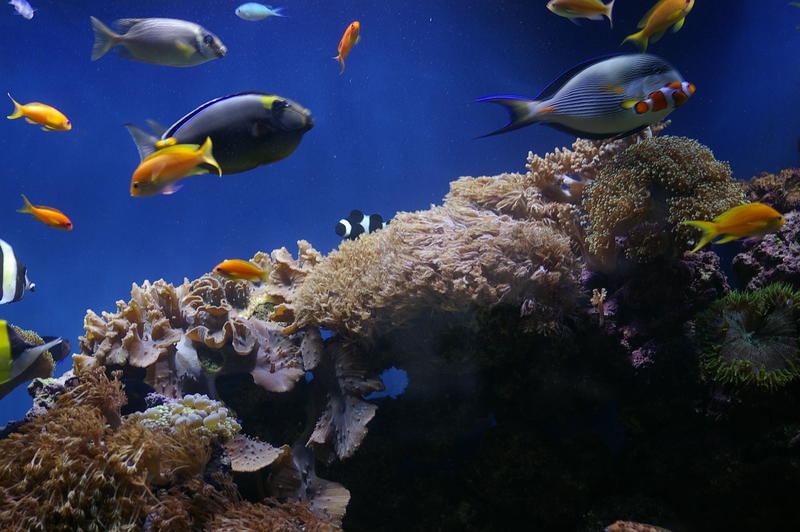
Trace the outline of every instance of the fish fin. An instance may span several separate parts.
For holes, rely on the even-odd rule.
[[[24,118],[25,122],[29,124],[38,124],[35,121],[27,117]]]
[[[157,122],[151,119],[147,119],[146,122],[148,126],[154,134],[155,136],[160,137],[166,132],[166,128]]]
[[[607,4],[605,6],[607,10],[605,14],[605,17],[609,20],[610,28],[613,29],[613,25],[612,12],[614,4],[616,0],[612,0]]]
[[[98,59],[104,55],[113,47],[119,43],[122,38],[122,36],[115,33],[101,22],[100,20],[92,16],[90,18],[95,38],[94,44],[92,49],[91,60],[93,61]]]
[[[755,202],[736,206],[726,211],[715,218],[714,217],[714,222],[723,224],[728,222],[732,219],[739,217],[743,211],[750,209],[754,205],[759,202]]]
[[[510,95],[500,95],[480,98],[474,101],[479,102],[489,102],[498,104],[505,108],[509,113],[510,117],[509,122],[501,128],[476,138],[482,138],[507,132],[518,129],[538,121],[530,111],[530,107],[534,100],[522,97]]]
[[[595,64],[621,54],[617,53],[613,54],[608,54],[595,57],[582,62],[561,73],[558,77],[547,85],[534,99],[537,100],[545,100],[550,98],[578,73]]]
[[[741,238],[741,236],[735,235],[729,235],[727,236],[714,242],[714,244],[721,244],[730,242]]]
[[[186,58],[190,58],[193,54],[194,55],[196,51],[195,47],[190,45],[180,39],[175,41],[175,46]]]
[[[166,195],[171,195],[177,192],[181,189],[183,188],[183,184],[173,183],[162,189],[161,194]]]
[[[22,213],[33,213],[34,211],[34,207],[28,199],[24,194],[21,194],[22,198],[24,202],[24,205],[22,209],[17,210],[17,212]]]
[[[60,361],[66,358],[70,353],[71,346],[69,341],[57,337],[49,336],[42,336],[43,341],[46,343],[52,342],[56,340],[60,340],[60,344],[58,345],[58,349],[48,349],[48,350],[55,361]]]
[[[339,62],[341,66],[340,74],[344,73],[345,67],[345,61],[343,57],[339,55],[333,57],[333,59]]]
[[[717,223],[705,221],[685,221],[680,224],[691,225],[700,229],[704,232],[699,243],[692,249],[690,253],[694,253],[704,246],[720,234],[718,231]]]
[[[573,17],[568,17],[568,20],[578,27],[581,27],[581,25],[578,19]]]
[[[675,33],[679,31],[683,26],[685,22],[687,16],[683,16],[676,22],[672,29],[672,32]]]
[[[137,147],[141,160],[143,160],[156,151],[155,145],[159,139],[152,135],[144,131],[136,125],[130,123],[125,125]]]
[[[41,129],[41,130],[46,132],[55,131],[55,128],[53,128],[49,126],[43,126]]]
[[[638,23],[637,26],[638,29],[642,29],[646,26],[649,19],[657,8],[667,0],[661,0],[657,2],[646,12]]]
[[[41,345],[37,345],[24,350],[13,362],[12,370],[9,376],[9,380],[16,378],[35,362],[44,352],[53,347],[62,341],[60,338],[54,340]]]
[[[114,22],[114,25],[118,28],[121,33],[127,33],[132,27],[146,19],[136,18],[126,18],[124,19],[119,19]]]
[[[362,37],[360,33],[359,34],[356,38],[354,45],[359,44],[361,41]]]
[[[207,137],[200,149],[201,154],[203,163],[209,166],[215,170],[218,176],[222,177],[222,170],[221,168],[215,159],[212,152],[212,142],[211,137]]]
[[[663,37],[667,30],[666,29],[664,30],[654,34],[650,37],[649,41],[654,43],[658,41]]]
[[[623,40],[621,44],[629,41],[633,42],[643,53],[647,50],[648,42],[649,41],[648,37],[643,34],[643,30],[628,36]]]
[[[14,110],[12,114],[7,116],[8,119],[15,119],[23,116],[23,106],[18,103],[18,102],[14,100],[10,93],[6,93],[11,100],[14,105]]]

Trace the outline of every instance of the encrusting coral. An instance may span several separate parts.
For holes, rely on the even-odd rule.
[[[772,390],[784,386],[800,376],[800,293],[788,285],[776,283],[750,293],[734,291],[711,305],[709,309],[699,315],[696,321],[696,334],[702,355],[701,364],[706,376],[713,381],[737,387],[748,387]]]
[[[710,220],[732,207],[745,203],[742,183],[732,179],[729,164],[716,160],[710,150],[696,141],[688,138],[664,136],[645,140],[629,147],[601,169],[594,182],[589,185],[582,204],[586,211],[589,223],[587,241],[589,251],[606,268],[613,268],[620,250],[624,249],[627,258],[640,263],[648,263],[660,256],[673,257],[683,253],[697,237],[696,230],[680,223],[689,220]]]

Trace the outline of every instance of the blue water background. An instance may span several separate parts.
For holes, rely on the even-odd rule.
[[[295,253],[297,239],[306,239],[324,253],[338,246],[334,223],[354,208],[390,217],[397,211],[420,210],[440,201],[452,180],[463,175],[491,175],[506,171],[522,171],[529,149],[541,154],[574,141],[567,135],[538,125],[490,139],[472,139],[505,124],[506,116],[498,106],[470,103],[475,98],[498,93],[534,96],[563,70],[589,57],[614,52],[635,52],[632,45],[619,46],[653,2],[617,0],[613,30],[606,21],[574,24],[545,10],[546,1],[430,0],[285,1],[287,18],[248,22],[234,16],[238,1],[130,1],[38,0],[34,20],[16,17],[11,6],[0,5],[0,87],[21,102],[42,101],[65,111],[75,126],[71,132],[45,132],[20,120],[0,120],[1,155],[0,237],[13,245],[38,287],[22,301],[0,307],[0,318],[44,334],[69,337],[75,353],[86,309],[114,311],[114,301],[129,299],[131,283],[162,278],[175,284],[204,274],[223,258],[249,258],[257,251],[285,247]],[[683,29],[652,45],[649,51],[665,58],[698,87],[692,100],[672,114],[669,134],[695,137],[712,148],[718,158],[730,161],[736,178],[799,165],[800,95],[800,10],[778,0],[722,2],[698,0]],[[129,197],[129,180],[139,156],[122,123],[144,124],[149,117],[167,126],[204,101],[249,89],[291,97],[314,112],[316,125],[289,159],[239,175],[192,177],[178,194],[148,198]],[[197,22],[219,35],[230,51],[225,58],[184,69],[130,62],[110,54],[93,63],[89,59],[93,40],[89,15],[107,22],[126,17],[177,17]],[[53,205],[70,215],[75,231],[61,233],[17,212],[23,192],[36,204]],[[333,57],[344,28],[354,19],[362,22],[362,42],[353,49],[343,75]],[[23,386],[1,401],[0,423],[22,416],[31,403]],[[59,375],[72,365],[69,357],[56,368]]]

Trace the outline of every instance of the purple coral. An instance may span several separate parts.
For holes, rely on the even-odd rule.
[[[800,215],[795,211],[786,215],[786,221],[782,228],[776,233],[765,236],[762,240],[745,241],[743,245],[744,251],[738,254],[733,260],[732,267],[735,274],[742,284],[752,291],[776,282],[784,282],[796,286],[800,286],[800,242],[797,237],[800,230]]]

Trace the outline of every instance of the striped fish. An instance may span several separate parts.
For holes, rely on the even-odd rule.
[[[62,342],[61,338],[50,339],[46,343],[39,345],[33,345],[23,340],[11,326],[5,320],[0,320],[0,386],[20,375],[29,367],[46,351]],[[54,359],[58,360],[58,354]]]
[[[22,299],[26,290],[34,291],[36,285],[30,282],[27,276],[26,268],[17,258],[12,248],[7,242],[0,240],[0,285],[0,304],[18,301]]]
[[[619,138],[632,134],[666,118],[673,110],[683,104],[695,91],[694,85],[684,81],[680,73],[660,57],[648,54],[627,54],[591,59],[563,73],[534,99],[506,95],[481,98],[476,101],[498,103],[509,111],[511,118],[506,126],[484,136],[500,134],[539,122],[578,137],[594,139]]]

